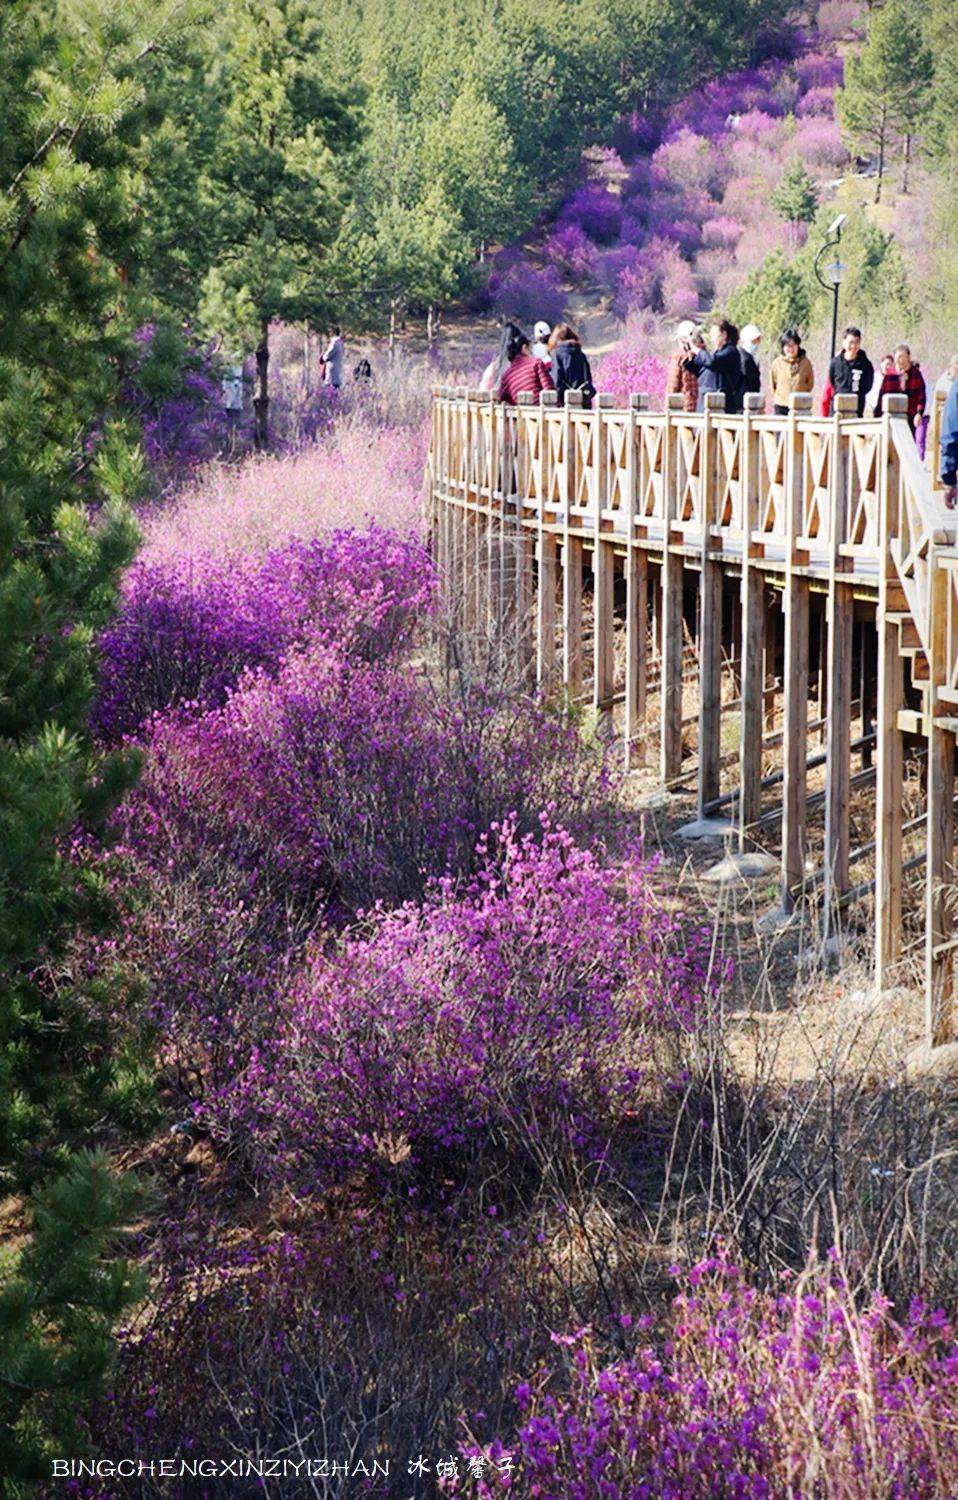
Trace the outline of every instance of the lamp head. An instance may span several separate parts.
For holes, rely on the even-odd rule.
[[[833,287],[838,287],[844,279],[849,267],[837,257],[825,267],[826,274]]]

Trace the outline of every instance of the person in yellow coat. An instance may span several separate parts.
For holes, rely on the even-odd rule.
[[[814,388],[814,372],[811,362],[801,345],[800,334],[794,329],[788,329],[782,335],[780,341],[780,353],[772,363],[771,371],[772,399],[775,413],[781,415],[787,414],[789,396],[796,392],[811,392]]]

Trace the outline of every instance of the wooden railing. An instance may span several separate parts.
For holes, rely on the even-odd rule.
[[[658,738],[659,768],[666,785],[688,781],[686,727],[697,724],[695,772],[700,815],[721,807],[735,811],[742,848],[770,818],[781,822],[781,893],[786,912],[810,885],[821,891],[826,922],[864,889],[875,892],[876,977],[887,984],[902,951],[903,872],[925,861],[928,1035],[935,1043],[958,1034],[951,967],[958,942],[952,939],[955,739],[958,732],[958,551],[954,522],[919,460],[902,396],[888,397],[883,417],[858,419],[851,398],[838,397],[833,417],[812,416],[810,396],[793,395],[788,415],[767,415],[753,397],[742,415],[725,414],[720,397],[708,397],[703,413],[684,413],[676,397],[660,412],[637,394],[623,410],[601,395],[589,411],[574,394],[559,408],[552,393],[508,407],[479,392],[439,389],[433,407],[429,478],[437,553],[450,607],[466,631],[508,625],[513,663],[544,687],[580,693],[586,677],[583,644],[591,636],[591,698],[596,712],[610,714],[620,706],[626,764]],[[903,857],[904,751],[924,735],[927,856]],[[853,785],[876,784],[874,840],[851,850],[852,708],[860,724],[862,763]],[[683,615],[688,575],[698,576],[696,713],[689,720]],[[868,666],[861,632],[861,689],[852,687],[853,634],[861,609],[873,610],[878,659]],[[826,814],[819,874],[808,876],[808,804],[817,800]],[[782,731],[766,734],[769,662],[781,658]],[[725,791],[730,757],[722,742],[723,716],[732,708],[741,716],[735,784]],[[735,700],[723,702],[723,667],[731,645],[723,636],[723,599],[733,607]],[[624,576],[624,680],[616,680],[616,572]],[[815,672],[825,752],[809,757],[809,699]],[[874,862],[875,880],[853,887],[849,867],[866,856]],[[770,589],[781,597],[782,650],[769,609]],[[809,796],[808,771],[824,762],[824,789]],[[773,743],[780,748],[781,769],[765,775],[763,761]],[[591,560],[591,608],[584,606],[585,559]],[[654,677],[658,724],[645,722]],[[782,794],[780,807],[762,804],[771,784]],[[808,662],[813,612],[818,666]]]

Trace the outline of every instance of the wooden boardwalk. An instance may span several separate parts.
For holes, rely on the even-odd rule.
[[[858,899],[874,894],[875,978],[881,987],[894,983],[903,948],[903,905],[914,888],[923,900],[927,1035],[933,1045],[958,1037],[953,968],[955,737],[958,732],[958,556],[955,522],[919,459],[900,397],[889,398],[883,418],[858,419],[843,396],[833,418],[812,416],[810,396],[793,396],[788,416],[765,415],[756,396],[743,415],[726,415],[717,396],[703,414],[685,414],[679,397],[654,413],[640,394],[623,410],[601,395],[589,412],[575,396],[560,409],[553,394],[510,408],[476,392],[440,387],[434,398],[429,468],[434,542],[449,613],[461,633],[495,637],[530,685],[587,699],[620,737],[627,766],[656,757],[663,784],[696,783],[699,814],[731,813],[742,850],[771,822],[781,826],[781,899],[784,910],[815,897],[826,926]],[[921,794],[919,815],[906,808],[906,772]],[[809,821],[824,811],[814,862]],[[873,787],[865,829],[856,796]],[[857,864],[874,870],[874,879],[853,883]],[[765,771],[772,749],[780,763]]]

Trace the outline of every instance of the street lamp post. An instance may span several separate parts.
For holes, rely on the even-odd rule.
[[[846,214],[839,214],[829,227],[828,237],[817,253],[814,262],[814,271],[817,279],[823,288],[832,292],[833,300],[832,318],[831,357],[835,356],[837,336],[839,296],[840,287],[848,269],[837,253],[833,259],[825,268],[825,277],[821,272],[820,263],[824,255],[830,250],[838,246],[841,236],[841,229],[847,218]]]

